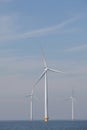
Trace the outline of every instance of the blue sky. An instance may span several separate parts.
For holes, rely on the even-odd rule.
[[[0,77],[0,84],[1,82],[0,93],[1,96],[0,101],[1,106],[0,113],[0,120],[6,120],[25,119],[25,120],[29,119],[30,100],[25,98],[25,95],[30,93],[32,88],[33,83],[34,83],[43,70],[43,64],[42,57],[41,46],[43,47],[48,65],[57,69],[66,71],[67,73],[63,75],[49,73],[49,113],[50,119],[71,119],[71,102],[65,102],[63,99],[71,95],[72,87],[74,87],[76,96],[78,99],[75,105],[75,119],[87,119],[87,105],[85,104],[87,97],[86,93],[87,89],[87,45],[87,0],[66,0],[68,1],[62,0],[43,0],[45,1],[37,0],[38,1],[32,0],[0,0],[0,72],[1,70]],[[40,103],[35,101],[34,102],[34,119],[43,119],[44,113],[44,79],[37,85],[37,89],[35,91],[35,95],[40,98]]]

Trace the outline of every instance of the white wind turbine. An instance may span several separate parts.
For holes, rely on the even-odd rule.
[[[30,95],[25,96],[27,97],[30,97],[30,121],[34,120],[33,119],[33,100],[34,98],[38,100],[38,99],[35,95],[34,97],[34,93],[33,90],[32,90]]]
[[[74,96],[74,90],[72,88],[72,96],[69,97],[68,100],[70,99],[72,104],[72,122],[74,119],[74,103],[76,99]]]
[[[31,93],[31,94],[26,96],[26,97],[30,97],[30,119],[32,122],[33,118],[33,89]]]
[[[36,82],[34,86],[35,87],[44,76],[45,80],[45,114],[44,121],[47,122],[48,122],[48,84],[47,77],[48,71],[59,73],[64,73],[62,71],[56,70],[48,67],[46,61],[44,57],[43,56],[44,69],[43,73],[42,73]]]

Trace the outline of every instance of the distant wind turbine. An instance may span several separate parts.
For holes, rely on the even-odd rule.
[[[72,103],[72,122],[74,119],[74,103],[76,99],[74,96],[74,90],[72,88],[72,96],[68,97],[67,99],[69,100],[70,99]]]
[[[63,72],[58,70],[52,69],[48,67],[46,62],[45,57],[43,57],[44,69],[43,73],[42,73],[34,85],[34,88],[36,86],[43,77],[45,77],[45,114],[44,121],[47,122],[48,122],[48,82],[47,78],[48,74],[47,76],[48,72],[49,71],[59,73],[63,73]]]
[[[32,122],[33,118],[33,100],[34,98],[38,100],[39,99],[35,97],[34,94],[33,89],[31,93],[31,94],[26,96],[26,97],[30,97],[30,119]]]

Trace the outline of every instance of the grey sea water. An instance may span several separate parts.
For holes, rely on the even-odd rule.
[[[50,121],[47,123],[46,123],[43,121],[35,121],[31,122],[27,121],[0,121],[0,130],[87,130],[87,121],[72,121],[74,122],[70,121]]]

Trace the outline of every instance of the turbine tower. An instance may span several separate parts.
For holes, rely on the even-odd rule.
[[[75,102],[74,92],[72,88],[72,96],[69,98],[71,98],[72,106],[72,122],[74,119],[74,100]]]
[[[31,93],[31,94],[25,97],[30,97],[30,121],[34,120],[33,119],[33,95],[34,97],[33,93],[33,89]]]
[[[63,72],[58,70],[52,69],[48,67],[46,62],[45,57],[43,57],[44,69],[43,73],[42,73],[36,82],[34,86],[35,87],[44,76],[45,82],[45,113],[44,117],[45,115],[44,120],[46,122],[48,122],[48,80],[47,79],[48,75],[48,71],[59,73],[63,73]]]
[[[72,104],[72,122],[74,119],[74,105],[75,99],[74,94],[74,90],[72,88],[72,96],[71,96],[67,99],[70,99]]]

